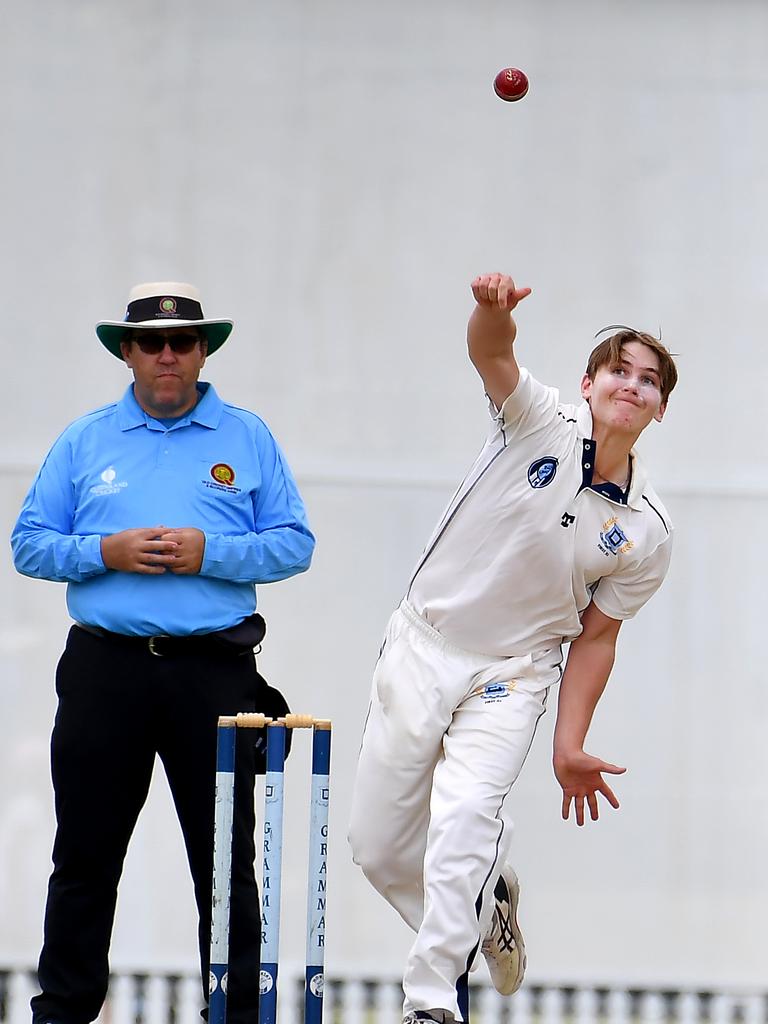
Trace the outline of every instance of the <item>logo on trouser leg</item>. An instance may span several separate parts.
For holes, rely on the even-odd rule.
[[[497,703],[508,697],[516,687],[515,681],[501,683],[489,683],[477,689],[475,693],[481,697],[484,703]]]

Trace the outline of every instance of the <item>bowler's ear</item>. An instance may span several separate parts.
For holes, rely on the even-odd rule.
[[[666,411],[667,404],[664,401],[660,406],[658,412],[654,415],[654,419],[658,422],[661,422]]]
[[[588,374],[585,373],[582,378],[581,385],[581,396],[586,400],[590,399],[592,387],[592,381]]]
[[[120,350],[124,361],[130,368],[131,364],[130,358],[131,346],[131,342],[120,341]]]

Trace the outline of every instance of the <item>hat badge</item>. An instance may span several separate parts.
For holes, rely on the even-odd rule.
[[[176,300],[171,297],[164,297],[160,303],[160,308],[163,313],[175,313],[177,308]]]

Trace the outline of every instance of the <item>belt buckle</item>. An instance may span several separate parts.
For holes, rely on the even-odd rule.
[[[150,652],[153,656],[160,657],[164,656],[161,651],[157,650],[155,646],[156,642],[165,638],[161,635],[157,635],[155,636],[150,636],[148,639],[148,647]]]

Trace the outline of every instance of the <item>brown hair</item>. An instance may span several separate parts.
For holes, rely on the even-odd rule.
[[[678,379],[677,369],[672,355],[659,339],[647,333],[624,326],[616,325],[602,329],[596,336],[610,330],[617,332],[599,343],[590,354],[585,374],[593,381],[597,372],[603,366],[616,367],[621,361],[623,346],[630,342],[637,341],[652,350],[658,356],[659,366],[660,388],[662,400],[665,404]]]

